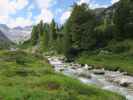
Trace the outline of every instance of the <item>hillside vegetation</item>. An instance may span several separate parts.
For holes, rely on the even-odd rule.
[[[112,43],[105,48],[106,49],[99,51],[101,52],[97,51],[94,51],[88,54],[85,53],[87,52],[82,53],[77,59],[77,63],[78,62],[82,64],[87,64],[92,65],[96,68],[104,68],[110,70],[117,71],[126,72],[130,75],[133,75],[133,60],[132,62],[133,56],[133,41],[131,40],[125,40],[125,41],[114,43]],[[119,52],[121,51],[122,53]],[[116,53],[111,53],[114,52]],[[110,51],[112,52],[109,52]]]

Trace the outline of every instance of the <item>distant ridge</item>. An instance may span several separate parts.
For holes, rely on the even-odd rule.
[[[10,28],[6,25],[4,24],[0,24],[0,31],[11,41],[18,44],[18,43],[22,43],[27,40],[31,37],[32,26],[21,27],[19,26],[14,28]]]

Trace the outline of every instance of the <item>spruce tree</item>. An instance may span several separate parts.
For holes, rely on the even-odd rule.
[[[39,39],[39,35],[38,26],[33,26],[32,32],[31,35],[31,43],[33,46],[37,44]]]
[[[131,0],[120,0],[120,1],[116,10],[116,12],[114,18],[114,24],[115,22],[117,29],[118,27],[119,32],[118,37],[122,37],[124,40],[124,38],[128,38],[133,37],[133,1]]]
[[[85,50],[89,49],[92,44],[93,44],[92,41],[93,43],[92,38],[93,32],[95,25],[95,16],[93,12],[94,11],[92,11],[87,7],[89,6],[85,4],[79,5],[75,4],[71,14],[70,18],[69,18],[67,23],[69,23],[69,27],[67,29],[70,34],[71,34],[72,38],[72,44],[73,48],[81,50],[79,49],[85,49]]]

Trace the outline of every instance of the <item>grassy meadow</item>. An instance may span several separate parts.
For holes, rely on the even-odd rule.
[[[102,50],[99,52],[95,51],[88,53],[83,53],[77,58],[77,62],[81,63],[82,64],[87,64],[92,65],[96,68],[104,68],[109,70],[118,71],[118,70],[122,72],[126,72],[130,75],[133,75],[133,44],[132,46],[133,42],[132,40],[126,40],[126,41],[110,43],[105,49],[106,50]]]
[[[20,51],[13,51],[15,52],[7,51],[0,51],[0,100],[114,100],[125,100],[125,98],[117,94],[110,92],[102,90],[94,86],[90,86],[83,84],[79,81],[72,78],[70,78],[59,73],[55,73],[51,66],[46,59],[39,55],[31,54],[27,54],[26,52]]]

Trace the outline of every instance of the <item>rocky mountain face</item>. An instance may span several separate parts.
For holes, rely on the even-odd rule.
[[[11,41],[6,37],[2,31],[0,31],[0,49],[5,49],[10,48],[11,45],[13,45],[12,41]]]
[[[0,31],[10,40],[15,43],[18,43],[16,44],[22,43],[27,40],[30,39],[31,36],[32,26],[22,27],[18,27],[12,28],[12,29],[6,26],[7,25],[0,24]]]
[[[117,3],[116,3],[111,6],[107,8],[98,8],[94,10],[95,14],[96,14],[97,18],[101,19],[105,19],[106,18],[110,23],[113,19],[113,16],[118,6],[119,2]]]

